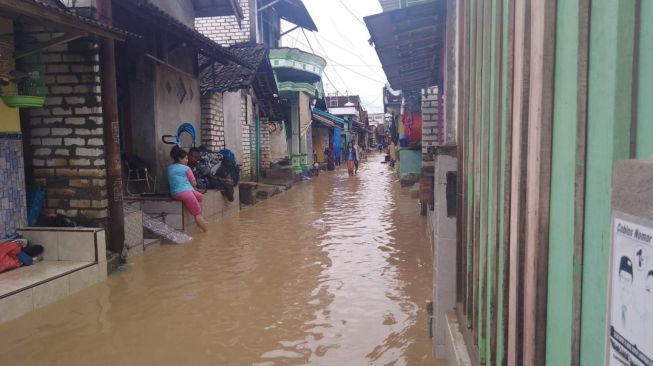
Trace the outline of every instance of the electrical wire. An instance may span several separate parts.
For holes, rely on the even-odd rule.
[[[302,29],[302,33],[308,43],[308,46],[314,54],[319,55],[314,49],[303,28]],[[348,89],[349,89],[346,82],[344,80],[340,75],[336,73],[339,77],[344,86]],[[335,86],[335,85],[327,75],[325,70],[324,69],[325,75],[330,82],[331,82],[338,93],[339,93],[338,89]],[[327,58],[326,55],[323,55],[324,58]]]
[[[342,76],[336,69],[333,70],[343,83],[343,84],[349,91],[349,88],[345,80]],[[325,56],[325,59],[327,54],[326,50],[321,43],[317,37],[315,37],[315,39],[322,52]],[[310,45],[310,42],[305,33],[305,36],[307,40],[309,43]],[[330,59],[329,60],[330,63],[334,63],[334,61]],[[327,67],[329,66],[331,65],[327,65]]]
[[[298,44],[311,48],[312,52],[324,58],[331,63],[329,66],[338,66],[344,68],[349,71],[360,76],[369,80],[372,81],[382,84],[386,85],[386,81],[382,81],[374,78],[368,75],[363,74],[343,64],[341,64],[335,61],[327,56],[323,54],[320,54],[314,51],[314,49],[308,45],[300,41],[297,41]]]
[[[359,18],[342,0],[338,0],[338,1],[352,17],[353,17],[361,24],[367,29],[367,27],[364,21]]]

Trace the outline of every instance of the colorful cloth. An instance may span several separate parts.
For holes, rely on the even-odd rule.
[[[195,178],[190,168],[183,164],[175,163],[168,166],[168,177],[170,188],[171,196],[181,192],[190,191],[194,190],[192,183],[195,183]]]
[[[18,259],[19,253],[20,255],[22,249],[22,245],[15,241],[11,241],[7,242],[0,242],[0,273],[8,270],[20,267],[23,263]]]
[[[202,212],[201,202],[203,198],[202,194],[194,190],[190,191],[185,191],[174,194],[172,197],[174,199],[182,202],[188,211],[194,216],[200,215]]]

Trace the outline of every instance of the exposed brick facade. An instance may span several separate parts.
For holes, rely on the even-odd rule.
[[[274,122],[270,122],[264,119],[261,119],[260,136],[261,162],[261,169],[266,170],[270,169],[271,163],[271,158],[270,135],[270,126]]]
[[[3,182],[0,186],[0,236],[5,233],[12,233],[18,228],[25,226],[26,220],[25,186],[22,135],[20,133],[0,133],[0,182]]]
[[[422,103],[421,107],[422,115],[422,155],[423,161],[431,161],[433,160],[428,154],[429,147],[435,147],[443,144],[443,127],[444,119],[442,107],[442,99],[437,87],[430,87],[422,91]]]
[[[46,68],[45,80],[48,92],[44,108],[26,110],[25,115],[30,123],[25,133],[29,144],[31,155],[26,162],[28,174],[37,185],[46,188],[46,199],[44,211],[50,213],[59,212],[86,224],[104,220],[107,216],[106,164],[103,137],[103,124],[100,83],[98,46],[94,41],[84,38],[51,48],[43,54]],[[42,42],[46,42],[58,35],[32,29],[30,34]]]
[[[225,147],[225,127],[223,97],[223,93],[211,93],[201,97],[201,106],[202,110],[201,115],[202,143],[215,151],[219,150]],[[256,133],[254,124],[249,123],[248,118],[249,114],[247,108],[247,95],[245,91],[242,91],[240,101],[240,121],[242,128],[242,149],[241,176],[248,180],[251,176],[253,163],[252,152],[252,144],[256,142],[252,140]]]
[[[238,0],[243,12],[244,18],[239,25],[235,16],[211,17],[195,18],[195,28],[200,32],[221,45],[226,46],[249,41],[253,39],[250,33],[250,28],[251,24],[250,17],[250,0]]]
[[[252,149],[251,140],[251,136],[253,136],[250,123],[248,122],[247,99],[247,94],[243,91],[241,99],[241,113],[242,135],[242,148],[243,152],[241,170],[241,176],[245,179],[251,178],[251,160],[252,162],[251,155]]]
[[[223,110],[223,97],[222,93],[210,93],[201,97],[201,118],[202,144],[208,146],[212,151],[217,151],[225,147],[224,117]]]

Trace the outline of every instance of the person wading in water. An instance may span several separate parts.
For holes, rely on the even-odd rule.
[[[345,152],[345,159],[347,162],[347,166],[349,175],[351,176],[355,174],[355,163],[358,159],[356,150],[354,147],[352,142],[348,142],[347,148]]]

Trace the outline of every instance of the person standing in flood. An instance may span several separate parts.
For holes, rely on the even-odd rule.
[[[356,150],[352,142],[349,142],[346,149],[345,154],[345,160],[347,161],[347,165],[349,176],[351,176],[355,174],[355,163],[358,159]]]
[[[194,218],[197,225],[204,232],[208,232],[208,224],[202,215],[202,210],[201,203],[203,195],[196,190],[197,183],[192,171],[188,165],[188,154],[180,147],[176,145],[171,149],[170,156],[175,162],[168,166],[168,175],[171,197],[175,200],[181,201]]]

